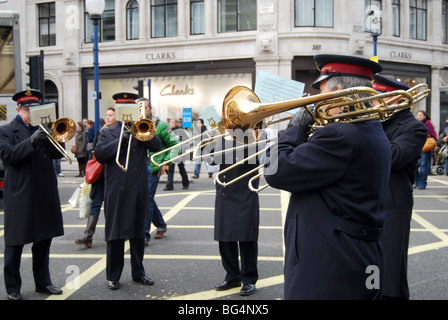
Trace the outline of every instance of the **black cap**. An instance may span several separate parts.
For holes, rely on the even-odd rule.
[[[117,102],[115,103],[135,103],[138,98],[138,95],[133,93],[129,93],[123,92],[122,93],[118,93],[114,94],[112,98]]]
[[[23,91],[15,93],[12,98],[20,106],[39,105],[40,101],[43,96],[40,92],[36,90],[31,89],[29,90]]]
[[[334,76],[352,76],[364,78],[372,80],[373,74],[381,72],[383,69],[380,64],[368,59],[354,56],[327,54],[322,54],[314,56],[314,60],[318,69],[321,73],[317,80],[315,80],[311,86],[316,89],[319,89],[320,82]]]
[[[409,86],[402,82],[392,78],[381,75],[373,75],[374,79],[373,88],[378,91],[383,92],[389,92],[397,90],[405,90],[405,91],[409,89]]]

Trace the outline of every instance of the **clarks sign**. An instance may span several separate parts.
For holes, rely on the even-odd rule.
[[[146,55],[146,59],[149,61],[161,61],[172,60],[176,59],[176,52],[159,52],[157,53],[147,53]]]
[[[390,57],[394,59],[412,60],[412,54],[411,52],[397,51],[390,51]]]
[[[163,87],[163,88],[160,92],[160,96],[169,96],[188,95],[193,95],[196,93],[195,92],[194,88],[190,88],[187,83],[186,87],[185,85],[185,88],[179,89],[176,88],[176,85],[172,84],[167,84],[167,85]]]

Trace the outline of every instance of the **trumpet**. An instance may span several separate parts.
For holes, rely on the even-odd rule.
[[[72,139],[76,132],[76,128],[75,124],[73,120],[69,118],[64,117],[58,119],[52,123],[51,128],[51,132],[45,128],[45,126],[41,124],[39,126],[47,135],[47,137],[53,145],[64,157],[71,165],[72,161],[67,152],[59,143],[64,143]]]
[[[126,114],[122,114],[122,125],[120,133],[119,142],[116,154],[116,164],[125,172],[127,172],[129,162],[132,137],[140,141],[148,141],[155,137],[156,131],[156,126],[154,122],[147,118],[146,119],[144,102],[142,101],[137,104],[139,105],[140,117],[139,121],[132,122],[132,115]],[[125,130],[129,131],[130,135],[126,151],[125,163],[126,164],[122,165],[119,160],[121,147],[122,147],[123,137]],[[128,126],[132,123],[131,127]]]

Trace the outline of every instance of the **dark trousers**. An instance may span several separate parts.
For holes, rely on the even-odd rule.
[[[258,279],[257,261],[258,253],[258,245],[256,241],[238,242],[223,242],[219,241],[219,249],[222,260],[223,267],[227,273],[225,280],[231,282],[241,281],[245,284],[255,284]],[[241,270],[239,266],[239,253],[241,257]],[[238,246],[240,251],[238,252]]]
[[[118,240],[107,241],[107,251],[106,272],[107,280],[112,281],[117,281],[120,279],[124,265],[124,244],[125,240],[120,239]],[[132,279],[137,279],[145,275],[145,272],[143,264],[144,248],[144,239],[138,239],[134,238],[129,240],[130,242],[131,265],[132,275]]]
[[[52,284],[49,271],[49,256],[52,239],[48,239],[43,241],[33,243],[32,248],[32,262],[34,279],[36,288],[43,288]],[[20,293],[22,282],[20,272],[21,258],[24,245],[20,245],[18,246],[5,246],[4,259],[4,274],[6,290],[8,294],[15,293]]]
[[[172,163],[169,165],[169,169],[167,173],[167,181],[165,187],[167,189],[173,189],[173,181],[174,177],[175,167],[177,165],[182,179],[182,184],[184,188],[188,188],[189,186],[188,174],[187,174],[184,163],[182,162],[176,164]]]

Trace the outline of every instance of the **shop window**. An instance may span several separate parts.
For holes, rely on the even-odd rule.
[[[442,43],[447,44],[448,44],[448,0],[443,0],[442,3]]]
[[[333,27],[333,0],[295,0],[295,27]]]
[[[52,3],[47,3],[39,4],[38,7],[39,31],[39,47],[50,46],[56,46],[56,31],[55,2],[50,2]]]
[[[108,41],[115,41],[115,0],[105,0],[105,9],[102,15],[102,19],[99,21],[98,30],[99,28],[98,39],[99,42]],[[92,20],[89,17],[89,13],[85,11],[85,42],[89,43],[93,42],[94,36],[94,29]]]
[[[410,0],[410,39],[425,40],[427,39],[427,0]]]
[[[257,30],[257,0],[218,0],[218,32],[231,32],[240,31]]]
[[[190,14],[191,18],[190,31],[192,35],[199,34],[204,34],[205,23],[204,20],[205,15],[204,8],[204,0],[191,0],[190,3]]]
[[[382,34],[382,0],[365,0],[365,32],[378,34]]]
[[[127,3],[126,9],[127,31],[127,40],[130,40],[139,39],[139,6],[137,1],[136,0],[132,0]]]
[[[173,37],[177,36],[178,32],[178,22],[177,11],[178,13],[177,5],[178,7],[177,0],[151,0],[151,14],[152,32],[151,34],[153,38],[169,37]]]
[[[399,37],[400,35],[400,0],[392,0],[392,30],[393,36]]]

